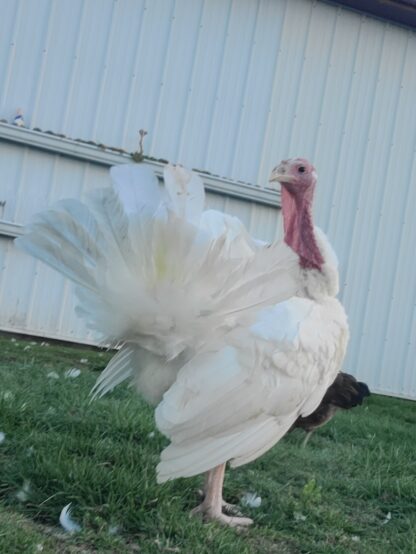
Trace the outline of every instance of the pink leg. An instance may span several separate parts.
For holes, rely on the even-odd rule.
[[[232,504],[222,500],[222,510],[224,514],[231,515],[240,516],[242,515],[237,505]],[[203,490],[198,491],[202,499],[203,499],[207,496],[211,483],[214,470],[212,470],[205,473],[205,477]]]
[[[203,502],[190,513],[195,514],[201,514],[206,521],[213,520],[229,526],[236,527],[248,526],[254,522],[250,518],[238,517],[233,517],[222,513],[223,503],[222,496],[222,492],[225,470],[225,464],[221,464],[208,472],[206,476],[205,485],[205,496]]]

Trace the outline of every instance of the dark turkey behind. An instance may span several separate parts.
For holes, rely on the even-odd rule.
[[[362,404],[364,398],[370,396],[370,391],[368,387],[365,383],[357,381],[354,376],[346,373],[340,372],[333,383],[328,389],[319,406],[313,413],[305,417],[299,417],[294,424],[291,429],[300,428],[307,432],[303,445],[306,444],[312,432],[325,424],[332,419],[338,409],[350,409]]]

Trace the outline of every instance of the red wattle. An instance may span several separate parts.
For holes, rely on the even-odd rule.
[[[315,238],[311,210],[312,194],[308,195],[297,195],[282,185],[282,194],[281,192],[284,230],[284,241],[298,254],[301,267],[308,269],[316,269],[321,270],[324,263],[324,259],[319,249]]]

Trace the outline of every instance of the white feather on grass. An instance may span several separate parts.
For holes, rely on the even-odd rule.
[[[19,501],[23,503],[27,501],[29,497],[31,491],[30,486],[30,482],[29,480],[25,480],[21,489],[16,493],[16,497]]]
[[[61,525],[66,532],[73,533],[81,531],[81,526],[77,523],[71,518],[71,503],[68,503],[62,510],[59,517],[59,521]]]
[[[77,368],[72,368],[66,371],[65,372],[65,377],[68,378],[76,378],[81,374],[81,370]]]
[[[59,379],[59,374],[57,372],[53,371],[52,371],[48,373],[47,376],[50,379]]]
[[[257,508],[260,507],[262,499],[255,493],[252,493],[246,492],[241,499],[241,503],[245,506],[253,508]]]
[[[381,523],[381,525],[385,525],[390,522],[390,521],[392,517],[392,516],[391,512],[388,512],[385,517],[384,519]]]
[[[115,524],[111,525],[110,526],[108,529],[108,534],[111,535],[115,535],[119,534],[121,529],[119,525]]]

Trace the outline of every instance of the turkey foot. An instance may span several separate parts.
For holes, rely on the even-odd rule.
[[[253,523],[252,519],[244,517],[230,516],[226,514],[221,511],[217,511],[212,509],[203,502],[198,506],[191,511],[191,516],[201,515],[204,522],[215,521],[228,526],[236,528],[249,526]]]
[[[231,503],[225,502],[227,501],[222,500],[222,512],[225,514],[233,516],[242,516],[242,514],[237,505]],[[247,519],[249,518],[244,518]]]
[[[237,507],[231,504],[224,502],[222,498],[222,491],[225,469],[225,464],[221,464],[207,473],[204,491],[204,498],[201,504],[191,511],[191,515],[201,515],[204,521],[216,521],[224,525],[236,528],[249,526],[253,523],[253,519],[242,517],[236,517],[236,515],[228,515],[236,512]]]
[[[238,506],[238,505],[226,502],[227,501],[222,500],[222,512],[225,514],[233,516],[242,516],[242,514]],[[203,490],[200,489],[197,491],[202,501],[205,499],[205,494]],[[196,510],[200,508],[202,506],[202,502],[201,505],[194,509],[197,514]]]

